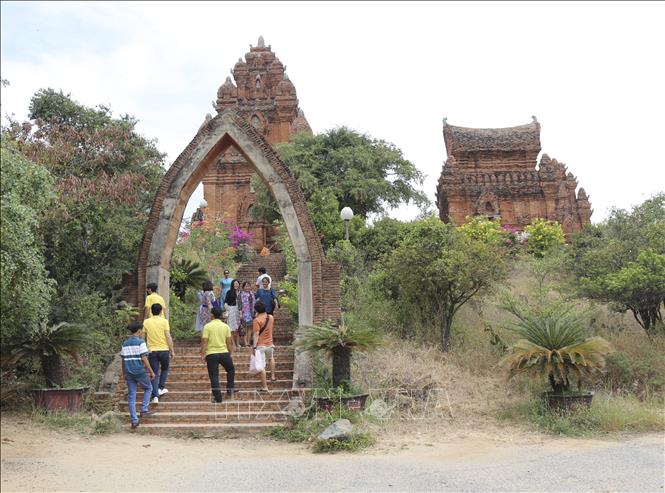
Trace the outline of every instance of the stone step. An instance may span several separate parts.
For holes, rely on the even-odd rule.
[[[260,421],[231,423],[219,422],[187,423],[142,423],[135,431],[142,434],[173,435],[193,435],[203,437],[220,437],[241,435],[260,432],[265,432],[273,428],[285,425],[280,421]],[[126,429],[130,429],[130,425],[126,425]]]
[[[258,387],[255,389],[236,389],[234,398],[243,401],[253,400],[258,401],[286,400],[299,397],[305,400],[309,395],[309,389],[300,389],[294,390],[290,388],[274,389],[269,385],[271,391],[267,393],[262,392],[258,392]],[[204,390],[171,390],[160,398],[160,404],[165,403],[210,401],[211,397],[211,390],[208,388]],[[126,404],[127,400],[126,391],[121,394],[121,402]],[[141,402],[143,393],[139,392],[137,396],[137,402]]]
[[[175,341],[176,356],[180,354],[200,355],[200,344],[179,344]],[[276,344],[275,343],[274,348],[275,353],[289,354],[289,353],[293,354],[295,351],[294,345]],[[244,348],[240,347],[235,349],[232,353],[234,357],[237,354],[251,354],[251,348]]]
[[[170,372],[166,382],[166,388],[170,388],[173,383],[185,383],[210,382],[207,372],[202,371],[200,372],[179,373],[175,374]],[[246,371],[240,371],[236,370],[235,377],[235,382],[259,380],[261,378],[257,375],[253,375]],[[276,376],[277,380],[292,380],[293,371],[277,371]],[[226,381],[225,371],[220,371],[220,378],[222,378]],[[270,373],[268,370],[268,380],[270,380]]]
[[[223,422],[232,423],[272,421],[270,422],[285,420],[287,413],[280,411],[261,411],[257,410],[247,411],[234,410],[233,408],[227,408],[225,404],[220,404],[216,410],[209,411],[187,412],[173,412],[157,410],[154,414],[140,418],[144,424],[165,422],[172,423],[182,423]],[[129,417],[128,412],[125,416]]]
[[[177,364],[171,363],[169,367],[169,375],[172,375],[176,373],[203,372],[207,375],[207,366],[199,360],[197,363],[187,364]],[[275,369],[278,371],[292,371],[293,367],[293,361],[282,361],[275,361]],[[249,361],[241,362],[234,360],[234,364],[237,372],[239,368],[245,368],[249,369]]]
[[[166,382],[166,386],[170,391],[172,387],[175,388],[173,384],[180,383],[188,384],[186,383],[210,382],[207,371],[203,371],[196,372],[170,372]],[[259,375],[253,375],[246,371],[240,371],[236,370],[234,382],[243,382],[260,381]],[[292,380],[293,371],[275,371],[276,375],[277,381],[288,380]],[[222,369],[219,376],[225,383],[226,379],[226,374]],[[270,373],[268,370],[267,375],[268,380],[270,383]],[[124,380],[119,385],[126,387]]]
[[[168,392],[175,391],[198,390],[206,390],[210,391],[210,384],[209,379],[197,381],[177,381],[168,379],[167,384]],[[259,388],[261,384],[258,377],[251,380],[234,380],[235,387],[239,390],[250,390]],[[290,389],[293,384],[292,379],[286,379],[275,382],[269,382],[268,386],[272,389]],[[226,387],[226,378],[223,372],[220,376],[220,385],[224,390]],[[120,391],[125,392],[124,385],[118,385]],[[137,393],[142,396],[142,391]]]
[[[177,348],[176,351],[175,359],[172,363],[177,364],[181,360],[185,363],[190,364],[203,361],[201,359],[200,351],[186,350]],[[276,360],[292,362],[295,356],[294,351],[286,351],[274,350],[273,355]],[[249,362],[252,355],[251,351],[244,351],[240,352],[234,352],[230,355],[233,360],[245,360]]]
[[[278,398],[270,400],[260,400],[256,399],[248,400],[241,400],[235,398],[231,400],[225,399],[222,404],[210,402],[210,395],[208,394],[208,400],[190,401],[170,401],[165,398],[161,400],[159,404],[151,406],[151,409],[155,409],[160,412],[164,411],[169,412],[190,412],[217,411],[223,407],[227,412],[236,411],[242,411],[246,412],[255,411],[281,411],[287,406],[289,401],[285,399]],[[127,404],[125,403],[120,407],[124,412],[128,409]],[[137,401],[136,408],[137,412],[140,411],[141,403]],[[277,392],[278,396],[279,397],[280,392]]]

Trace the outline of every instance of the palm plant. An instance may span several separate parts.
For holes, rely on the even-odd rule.
[[[509,349],[509,353],[501,360],[501,364],[508,368],[511,377],[517,374],[527,372],[546,376],[555,394],[560,394],[570,389],[571,377],[576,376],[579,390],[582,380],[593,378],[604,369],[605,355],[612,351],[610,344],[602,337],[586,337],[584,321],[585,314],[577,310],[572,304],[560,301],[553,301],[541,298],[537,304],[531,305],[513,298],[506,298],[501,307],[516,317],[510,328],[522,337]]]
[[[48,388],[62,387],[65,381],[62,357],[68,355],[77,358],[80,351],[86,346],[90,339],[88,334],[83,326],[62,322],[54,325],[42,324],[17,336],[9,345],[9,353],[8,364],[15,364],[24,359],[35,357],[39,359]]]
[[[381,342],[381,335],[375,330],[365,326],[361,327],[353,325],[337,325],[330,321],[325,321],[317,326],[306,327],[296,340],[296,346],[300,349],[308,351],[323,351],[332,354],[332,370],[333,388],[341,387],[348,389],[351,376],[351,357],[352,351],[361,351],[376,348]]]
[[[179,259],[172,262],[170,276],[170,285],[173,289],[177,297],[184,303],[187,287],[200,288],[203,282],[208,279],[208,274],[205,268],[197,262],[186,259]]]

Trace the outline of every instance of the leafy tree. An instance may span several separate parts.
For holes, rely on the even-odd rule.
[[[2,137],[0,166],[1,214],[0,234],[2,238],[0,245],[0,309],[2,318],[1,329],[3,339],[18,331],[20,327],[27,328],[34,328],[45,321],[51,296],[52,286],[48,279],[43,257],[44,247],[39,224],[55,199],[53,180],[46,168],[27,159],[19,153],[15,144]]]
[[[133,269],[149,208],[155,191],[163,174],[163,154],[157,150],[154,143],[139,135],[135,130],[136,120],[127,115],[115,119],[107,107],[88,108],[71,99],[68,95],[48,89],[39,91],[33,96],[30,107],[30,116],[34,121],[21,124],[11,120],[7,133],[24,155],[36,162],[42,163],[54,177],[58,198],[57,206],[53,207],[43,224],[46,266],[51,277],[57,282],[58,296],[57,304],[67,303],[63,296],[69,283],[102,292],[106,298],[111,298],[121,282],[122,275]]]
[[[637,322],[649,333],[658,327],[663,327],[662,310],[665,306],[665,193],[660,193],[629,211],[614,209],[606,221],[598,225],[589,226],[573,238],[571,249],[571,267],[576,277],[581,294],[590,298],[609,303],[611,308],[620,312],[631,311]]]
[[[400,244],[411,228],[412,223],[406,222],[391,218],[384,217],[360,232],[357,242],[359,250],[363,253],[365,263],[370,266],[379,260],[386,254],[393,251]]]
[[[541,258],[550,250],[564,245],[565,239],[562,227],[558,222],[546,220],[539,218],[534,220],[531,224],[525,227],[525,232],[528,236],[527,246],[527,250],[535,256]]]
[[[428,205],[428,201],[424,193],[414,187],[423,183],[423,175],[412,163],[404,158],[401,151],[392,144],[356,132],[345,127],[340,127],[315,136],[302,133],[295,136],[293,142],[276,145],[279,155],[295,176],[303,192],[318,232],[322,235],[325,248],[331,247],[339,240],[344,239],[344,226],[339,218],[341,207],[350,206],[354,212],[354,218],[350,225],[350,236],[354,237],[363,228],[364,220],[371,214],[380,214],[403,203],[412,202],[420,206]],[[271,222],[278,217],[278,210],[265,185],[255,182],[257,199],[252,211],[254,218]]]
[[[331,189],[341,205],[351,207],[355,213],[366,218],[369,214],[383,212],[386,206],[395,207],[404,202],[413,201],[418,204],[427,204],[427,199],[423,193],[413,187],[422,184],[423,176],[412,163],[403,157],[401,151],[392,144],[356,132],[345,127],[340,127],[318,135],[298,134],[293,142],[281,144],[277,147],[280,156],[296,177],[308,200],[316,190]]]
[[[454,316],[461,306],[478,293],[489,289],[497,281],[505,277],[506,273],[505,255],[502,249],[470,238],[450,224],[445,224],[434,216],[414,222],[411,230],[397,248],[386,256],[374,280],[381,285],[398,310],[403,324],[410,326],[416,321],[424,325],[431,325],[433,320],[438,324],[442,348],[447,352],[450,348],[451,329]]]

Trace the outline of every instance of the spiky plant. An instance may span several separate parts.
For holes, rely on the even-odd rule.
[[[584,321],[586,315],[579,311],[570,303],[540,299],[539,303],[532,305],[508,297],[501,307],[515,316],[517,321],[513,322],[510,328],[522,337],[509,349],[509,353],[499,363],[508,368],[511,377],[517,374],[527,372],[543,376],[547,378],[554,392],[558,394],[569,390],[572,376],[577,377],[578,389],[584,379],[591,379],[603,370],[605,363],[605,355],[613,351],[610,344],[601,337],[586,337]]]
[[[205,268],[197,262],[186,259],[177,259],[172,262],[170,276],[170,285],[173,289],[177,297],[184,303],[186,291],[188,287],[192,287],[200,289],[202,284],[208,279],[208,274]]]
[[[297,336],[296,345],[299,349],[310,351],[322,351],[330,353],[332,357],[333,387],[343,386],[347,390],[351,377],[351,357],[352,351],[361,351],[376,348],[381,342],[381,335],[375,330],[365,326],[347,325],[342,324],[338,326],[330,321],[324,321],[320,325],[307,327]]]
[[[21,360],[34,357],[40,360],[42,370],[48,387],[62,387],[64,383],[64,372],[62,357],[68,355],[76,358],[81,350],[87,345],[90,339],[85,327],[64,322],[54,325],[42,324],[33,329],[25,331],[16,337],[10,344],[8,363],[15,364]]]

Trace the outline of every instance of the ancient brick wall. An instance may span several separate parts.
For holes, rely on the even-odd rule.
[[[463,225],[467,216],[482,215],[501,218],[502,223],[522,229],[536,218],[558,221],[567,235],[581,230],[584,225],[589,223],[592,212],[585,190],[581,187],[576,194],[577,180],[564,165],[544,154],[536,167],[540,147],[540,125],[534,119],[533,123],[516,127],[493,129],[481,129],[452,126],[444,122],[444,139],[448,156],[443,168],[437,188],[437,204],[441,219]]]

